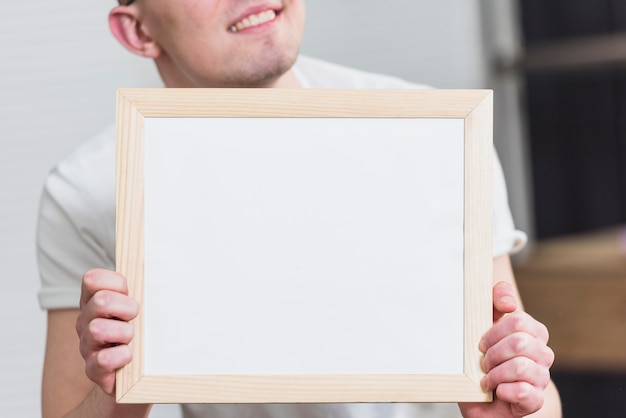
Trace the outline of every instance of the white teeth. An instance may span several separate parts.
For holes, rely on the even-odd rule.
[[[230,27],[229,31],[233,33],[237,32],[249,27],[257,26],[275,19],[276,15],[275,10],[268,10],[266,11],[248,16]]]

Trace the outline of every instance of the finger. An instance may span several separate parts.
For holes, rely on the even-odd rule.
[[[128,289],[126,279],[121,275],[112,271],[101,269],[93,269],[88,271],[83,275],[80,304],[81,309],[91,298],[95,293],[101,290],[108,290],[124,294],[128,294]]]
[[[518,306],[515,289],[511,283],[502,281],[496,284],[493,288],[493,296],[494,318],[496,321],[501,318],[504,314],[513,312],[517,310]]]
[[[109,290],[100,290],[94,294],[88,302],[83,306],[81,314],[84,316],[84,320],[89,322],[95,318],[113,318],[125,321],[129,321],[135,318],[139,312],[139,303],[132,298],[124,294]]]
[[[515,333],[506,337],[499,341],[487,350],[481,362],[484,371],[487,372],[500,364],[517,357],[525,357],[546,368],[551,367],[554,361],[554,352],[542,341],[526,333]]]
[[[544,394],[543,390],[536,388],[525,382],[517,382],[515,383],[507,383],[499,385],[496,391],[496,397],[501,401],[511,404],[511,412],[517,417],[522,417],[536,412],[542,408],[544,403]]]
[[[130,362],[132,358],[132,354],[130,348],[126,345],[121,345],[101,350],[95,353],[86,362],[85,371],[88,378],[101,387],[105,393],[112,394],[115,386],[115,370],[124,366]]]
[[[515,312],[507,315],[497,322],[491,328],[483,337],[479,345],[479,349],[484,353],[491,347],[504,338],[515,333],[527,333],[545,343],[546,345],[549,339],[549,334],[547,329],[544,325],[533,318],[525,312]]]
[[[550,381],[550,374],[548,368],[537,363],[526,357],[517,357],[500,364],[491,370],[487,374],[481,381],[482,388],[486,391],[490,391],[495,389],[500,385],[508,383],[525,382],[537,388],[545,389]]]
[[[90,322],[86,332],[81,336],[80,343],[80,351],[83,358],[87,359],[91,357],[92,353],[116,345],[120,345],[129,344],[132,340],[134,336],[134,327],[130,324],[123,321],[108,319],[97,318]]]
[[[77,317],[75,328],[80,339],[88,328],[90,323],[96,318],[107,318],[120,319],[124,321],[129,321],[133,319],[138,315],[140,308],[138,303],[127,295],[107,290],[103,290],[95,293],[87,303],[83,305],[81,311]]]

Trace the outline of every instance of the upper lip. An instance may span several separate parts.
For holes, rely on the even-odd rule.
[[[252,6],[248,8],[244,11],[233,21],[228,25],[229,28],[241,21],[245,18],[251,15],[257,14],[269,10],[274,10],[277,15],[282,8],[278,5],[264,3],[266,4],[260,4]]]

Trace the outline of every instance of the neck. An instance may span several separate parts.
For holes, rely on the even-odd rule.
[[[302,87],[295,74],[292,68],[288,70],[288,71],[275,81],[269,85],[264,87],[275,88],[300,88]]]

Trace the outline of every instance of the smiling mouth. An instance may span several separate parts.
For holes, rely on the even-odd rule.
[[[272,21],[276,18],[277,14],[274,10],[267,10],[260,13],[250,15],[244,18],[240,21],[236,23],[229,27],[228,32],[234,33]]]

